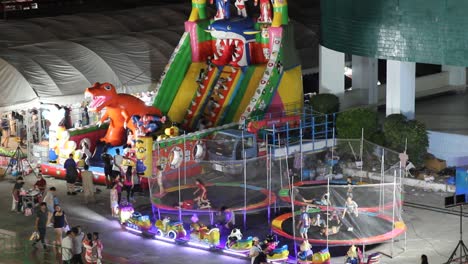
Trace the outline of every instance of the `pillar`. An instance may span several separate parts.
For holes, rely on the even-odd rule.
[[[378,101],[378,84],[377,86],[378,78],[378,60],[374,58],[365,57],[354,55],[352,57],[352,84],[353,90],[358,89],[364,89],[368,91],[368,105],[377,105]]]
[[[415,62],[406,62],[387,60],[387,73],[386,96],[386,115],[396,114],[400,113],[404,115],[409,119],[414,119],[415,111]]]
[[[466,86],[466,69],[465,67],[451,66],[447,65],[443,65],[442,67],[442,71],[446,71],[449,72],[449,85],[454,86]]]
[[[320,93],[343,94],[344,92],[344,76],[345,58],[344,53],[338,52],[319,45],[319,89]]]

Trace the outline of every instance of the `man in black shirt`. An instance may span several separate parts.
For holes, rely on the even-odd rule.
[[[38,211],[37,212],[35,223],[35,229],[39,234],[39,238],[38,238],[33,242],[33,246],[34,246],[38,243],[37,242],[41,241],[42,244],[44,249],[46,249],[45,239],[46,231],[46,227],[48,218],[48,214],[46,202],[42,202]]]
[[[110,189],[112,185],[113,180],[112,177],[113,157],[109,154],[107,153],[103,153],[101,156],[102,161],[103,159],[104,165],[104,171],[106,179],[106,183],[107,189]]]

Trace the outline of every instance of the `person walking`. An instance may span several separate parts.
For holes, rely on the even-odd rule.
[[[101,156],[102,161],[103,159],[104,165],[104,172],[106,179],[106,183],[107,189],[111,189],[112,184],[113,180],[112,172],[113,164],[112,166],[113,159],[111,155],[107,153],[103,153]]]
[[[47,205],[45,202],[41,202],[43,203],[40,203],[39,209],[36,214],[35,225],[35,229],[39,234],[39,238],[36,239],[33,243],[33,248],[39,241],[41,242],[44,249],[48,248],[47,247],[45,243],[46,230],[47,226],[48,216]]]
[[[81,173],[82,181],[83,193],[85,204],[87,204],[90,202],[94,203],[95,201],[95,189],[93,181],[94,177],[94,176],[93,172],[89,171],[89,167],[88,164],[84,164],[84,169]]]
[[[120,149],[117,148],[115,151],[116,151],[116,155],[113,158],[113,162],[112,173],[114,178],[117,178],[117,176],[121,176],[122,174],[122,168],[121,168],[123,160],[123,156],[120,153]]]
[[[102,257],[103,245],[100,239],[99,238],[99,233],[97,232],[93,232],[93,244],[97,245],[96,246],[96,249],[97,263],[100,264],[102,263]]]
[[[61,208],[59,204],[55,205],[55,210],[53,214],[52,221],[55,232],[55,245],[60,246],[61,246],[62,242],[62,237],[64,228],[69,225],[64,211]]]
[[[250,248],[249,256],[251,259],[251,264],[254,264],[254,262],[256,258],[262,250],[260,244],[259,239],[258,237],[254,237],[252,241],[253,245],[251,249]]]
[[[60,203],[59,202],[58,199],[55,194],[56,190],[56,188],[54,187],[50,187],[49,190],[42,201],[46,203],[46,205],[48,212],[48,219],[47,224],[50,225],[51,223],[52,216],[55,209],[55,205]]]
[[[77,179],[78,175],[77,165],[74,159],[73,158],[73,154],[70,154],[68,159],[64,162],[64,167],[66,171],[66,177],[65,177],[67,184],[67,194],[70,195],[76,195],[75,188],[75,183]]]
[[[72,254],[73,252],[72,263],[75,264],[83,264],[82,256],[83,242],[85,235],[82,231],[80,226],[76,226],[71,229],[72,232],[74,236],[73,237],[73,247]]]
[[[87,233],[86,237],[85,238],[82,243],[82,244],[85,249],[85,260],[87,264],[96,264],[98,259],[96,254],[93,253],[97,252],[96,245],[97,244],[93,243],[93,237],[91,233]]]
[[[73,248],[73,244],[74,234],[71,232],[73,231],[67,231],[66,234],[65,238],[63,239],[61,247],[62,263],[65,264],[72,264],[73,252],[72,254]]]

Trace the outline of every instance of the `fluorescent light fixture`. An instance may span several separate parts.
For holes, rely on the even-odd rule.
[[[174,243],[175,241],[175,239],[173,239],[165,237],[155,235],[154,238],[158,240],[169,242]]]
[[[210,245],[204,244],[194,242],[190,242],[190,240],[187,244],[194,247],[205,249],[209,249],[211,248]]]
[[[126,230],[131,231],[129,232],[134,232],[140,234],[142,234],[142,231],[137,229],[132,228],[127,226],[125,226]]]
[[[236,252],[231,250],[225,249],[224,248],[223,252],[229,255],[243,257],[245,257],[243,258],[247,257],[246,253]]]

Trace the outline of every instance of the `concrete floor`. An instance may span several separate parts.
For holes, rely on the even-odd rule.
[[[47,178],[48,186],[56,186],[58,190],[58,195],[72,225],[81,225],[86,232],[93,231],[100,231],[105,248],[105,257],[108,263],[166,263],[183,264],[192,262],[196,260],[200,263],[248,263],[248,261],[228,257],[157,241],[149,239],[145,239],[122,230],[119,224],[110,217],[108,202],[109,192],[102,188],[103,192],[97,195],[98,199],[96,205],[84,206],[81,195],[74,196],[65,196],[65,181]],[[408,226],[406,249],[403,253],[404,239],[394,245],[394,252],[399,255],[393,258],[384,257],[381,263],[418,263],[421,253],[429,256],[430,263],[442,263],[446,261],[459,240],[459,217],[428,210],[409,207],[404,207],[404,218]],[[15,231],[20,238],[26,240],[33,230],[34,218],[9,212],[11,202],[10,191],[13,185],[12,180],[8,178],[0,182],[0,207],[4,213],[0,214],[0,229]],[[407,188],[405,197],[406,201],[442,208],[444,197],[449,194],[436,192],[427,192],[419,189]],[[53,262],[44,262],[43,259],[54,259],[54,254],[44,254],[40,248],[29,256],[38,260],[32,263],[55,263]],[[367,252],[390,252],[390,243],[373,246],[367,246]],[[143,196],[137,196],[137,204],[142,205],[148,203],[148,198]],[[334,256],[331,263],[343,263],[343,256]],[[28,175],[27,180],[30,185],[34,181],[34,177]],[[52,238],[52,230],[48,230],[48,239]],[[464,228],[468,228],[468,222],[464,221]]]
[[[70,219],[71,225],[81,225],[85,231],[100,231],[105,247],[105,257],[108,263],[172,263],[176,264],[189,263],[195,260],[201,263],[249,263],[248,261],[219,255],[144,238],[134,235],[122,230],[120,226],[110,215],[108,202],[109,192],[101,187],[102,193],[97,195],[98,199],[96,204],[88,206],[83,205],[81,194],[74,196],[66,196],[65,191],[65,181],[47,178],[48,185],[57,187],[61,202]],[[428,255],[430,263],[445,263],[459,241],[459,216],[429,210],[404,206],[403,216],[408,228],[406,240],[406,250],[402,251],[405,245],[403,237],[394,246],[395,258],[384,257],[381,263],[419,263],[420,255],[424,254]],[[426,123],[427,128],[431,130],[468,134],[468,95],[464,93],[442,95],[437,97],[421,99],[416,102],[416,118]],[[0,181],[0,207],[3,212],[0,216],[0,229],[15,231],[20,239],[27,240],[33,229],[34,218],[9,212],[11,201],[11,189],[13,185],[11,177]],[[443,209],[444,198],[449,193],[432,192],[406,187],[405,201],[422,204]],[[46,254],[40,249],[31,253],[28,258],[33,259],[32,263],[56,263],[54,253]],[[379,251],[388,253],[391,249],[390,243],[366,247],[368,253]],[[144,205],[149,203],[147,196],[137,196],[137,205]],[[343,255],[332,257],[332,263],[343,263]],[[30,175],[27,179],[30,186],[36,179]],[[23,261],[11,262],[3,262],[0,258],[0,263],[28,263]],[[468,223],[464,218],[463,228],[466,230]],[[48,230],[48,239],[52,238],[52,230]],[[344,250],[332,250],[333,254]]]

